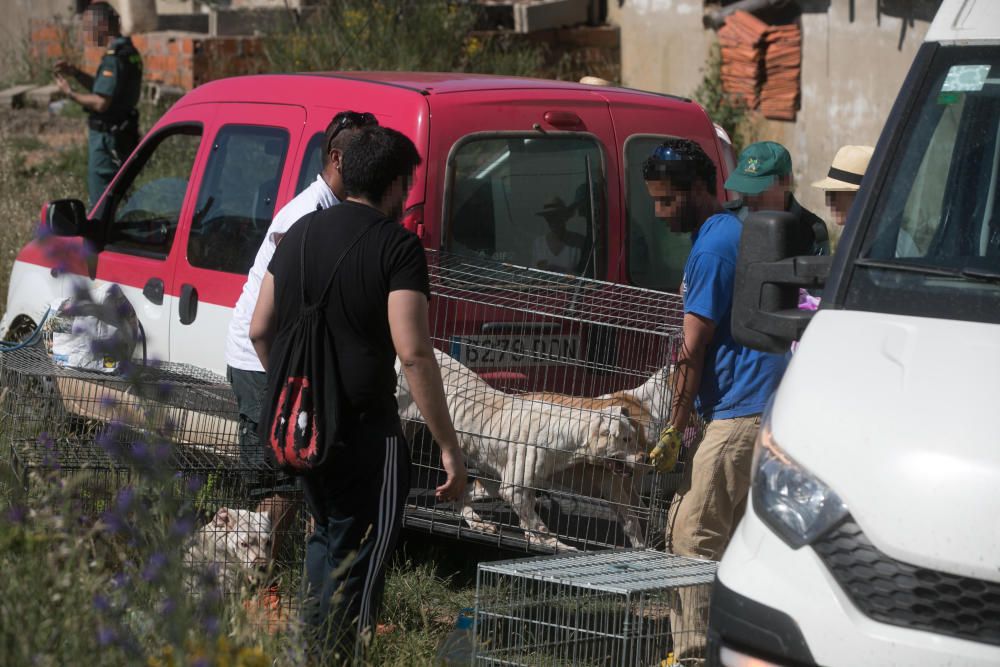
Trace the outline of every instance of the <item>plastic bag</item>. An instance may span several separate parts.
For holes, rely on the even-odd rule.
[[[139,336],[139,325],[135,311],[121,289],[117,284],[107,284],[96,289],[92,299],[86,296],[58,300],[53,305],[50,317],[52,336],[52,358],[57,365],[112,374],[119,372],[122,362],[132,359]]]

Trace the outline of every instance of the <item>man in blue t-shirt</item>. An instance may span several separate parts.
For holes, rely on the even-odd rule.
[[[761,416],[785,369],[785,357],[762,353],[742,346],[733,339],[730,328],[736,265],[742,222],[723,208],[716,197],[716,167],[696,142],[671,138],[658,147],[643,165],[644,177],[657,217],[665,221],[673,232],[691,232],[693,245],[685,266],[681,289],[684,299],[683,342],[677,364],[669,424],[652,459],[661,468],[673,468],[673,461],[663,453],[677,450],[694,408],[707,421],[706,433],[695,449],[671,512],[668,541],[675,553],[704,558],[719,559],[745,507],[750,471],[750,459]]]
[[[716,167],[696,142],[672,138],[661,144],[643,164],[643,176],[654,205],[654,215],[668,224],[672,232],[691,232],[693,246],[685,267],[681,290],[684,298],[683,341],[676,367],[669,423],[650,459],[661,470],[672,470],[693,408],[708,422],[702,439],[694,448],[668,516],[667,546],[675,554],[719,561],[745,509],[750,479],[752,451],[763,411],[785,368],[785,358],[748,349],[734,341],[730,328],[736,265],[742,222],[720,205],[716,193]],[[704,605],[681,599],[682,613],[676,625],[687,628],[705,613]],[[677,658],[702,658],[703,640],[695,641],[694,632],[685,642],[674,641]]]

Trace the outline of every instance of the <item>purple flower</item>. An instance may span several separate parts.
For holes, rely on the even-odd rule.
[[[105,526],[105,530],[110,533],[113,534],[127,531],[128,527],[125,521],[118,515],[109,511],[101,514],[101,519]]]
[[[194,519],[188,515],[184,515],[177,519],[177,520],[171,527],[170,533],[174,536],[179,537],[186,537],[192,534],[194,530]]]
[[[214,635],[218,633],[220,627],[219,618],[212,616],[206,616],[202,622],[203,628],[207,634]]]
[[[191,667],[209,667],[211,662],[205,657],[198,657],[190,663]]]
[[[115,629],[107,626],[100,626],[97,635],[98,642],[100,646],[106,646],[116,641],[118,637],[118,634]]]
[[[130,578],[125,572],[120,572],[112,576],[111,582],[115,588],[122,589],[128,586],[130,582]]]
[[[116,506],[118,511],[124,513],[130,510],[135,500],[135,491],[133,486],[126,486],[119,491],[116,498]]]
[[[98,611],[105,613],[111,611],[111,604],[109,600],[105,597],[99,594],[94,596],[93,602],[94,608]]]
[[[165,554],[157,552],[150,556],[149,560],[141,575],[143,580],[147,582],[153,582],[157,580],[167,562],[167,558]]]
[[[9,508],[6,513],[6,517],[9,522],[15,524],[21,524],[25,522],[29,513],[25,506],[15,505]]]
[[[161,602],[159,611],[162,616],[168,616],[172,615],[175,610],[177,605],[174,600],[170,598],[166,598]]]
[[[100,398],[100,404],[101,408],[110,409],[118,406],[118,402],[113,396],[105,395]]]
[[[121,441],[120,443],[121,428],[114,424],[99,434],[96,438],[96,443],[110,455],[117,458],[121,453]]]
[[[153,445],[152,456],[154,461],[163,461],[167,459],[171,452],[171,447],[169,443],[165,442],[160,442]]]
[[[138,441],[133,444],[131,451],[132,458],[138,461],[143,461],[149,457],[149,449],[145,442]]]

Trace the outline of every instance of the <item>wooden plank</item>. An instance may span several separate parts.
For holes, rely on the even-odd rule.
[[[24,85],[17,85],[6,89],[0,92],[0,108],[19,108],[24,106],[26,93],[37,87],[35,84],[28,84]]]
[[[47,108],[49,104],[53,101],[64,97],[56,84],[52,84],[33,88],[25,93],[25,103],[36,107]]]

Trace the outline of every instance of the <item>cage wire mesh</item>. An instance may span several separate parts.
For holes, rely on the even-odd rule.
[[[644,462],[668,416],[671,390],[670,371],[681,341],[683,310],[678,295],[433,251],[427,252],[431,284],[430,324],[450,412],[470,469],[470,495],[463,503],[437,504],[433,490],[445,479],[438,452],[409,393],[405,375],[400,372],[397,396],[414,466],[405,523],[410,527],[471,539],[491,541],[503,547],[542,552],[654,546],[662,540],[669,505],[681,473],[660,473]],[[689,440],[697,435],[697,425],[687,435]]]
[[[185,563],[192,569],[191,590],[211,584],[195,577],[195,572],[210,571],[225,594],[240,596],[247,612],[262,628],[278,630],[294,613],[303,555],[306,521],[297,492],[286,492],[288,502],[266,501],[263,508],[261,486],[272,472],[267,463],[241,456],[238,410],[228,381],[210,372],[190,365],[167,363],[138,367],[127,376],[56,366],[42,344],[0,354],[0,425],[8,460],[24,493],[32,493],[32,484],[42,476],[57,476],[67,482],[77,511],[96,520],[112,507],[119,492],[136,483],[144,465],[169,467],[174,492],[193,506],[197,517],[196,531],[185,548]]]
[[[702,664],[704,652],[710,591],[717,563],[640,549],[601,552],[557,555],[479,564],[477,576],[475,629],[476,634],[475,665],[564,665],[606,667],[660,666],[666,664]]]

